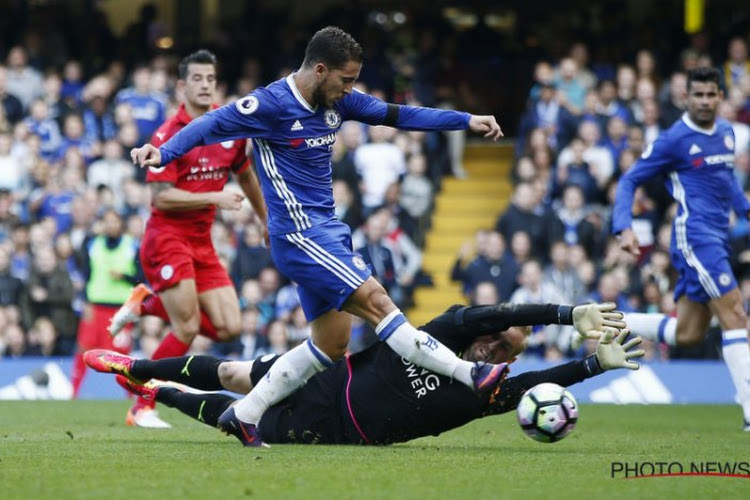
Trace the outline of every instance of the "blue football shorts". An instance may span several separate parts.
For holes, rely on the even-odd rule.
[[[311,321],[333,308],[340,310],[349,296],[371,276],[371,271],[360,255],[353,251],[350,228],[339,220],[332,220],[325,223],[300,232],[271,236],[271,255],[279,271],[299,285],[297,290],[303,310],[308,321]]]
[[[685,294],[691,300],[696,302],[705,303],[720,297],[738,286],[730,265],[728,248],[718,244],[702,244],[695,245],[686,244],[682,245],[673,245],[671,251],[672,264],[679,273],[679,277],[675,289],[675,301]]]

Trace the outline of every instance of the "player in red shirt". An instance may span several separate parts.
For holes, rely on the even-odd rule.
[[[245,140],[231,140],[216,144],[196,147],[169,165],[149,169],[147,177],[152,196],[152,209],[141,244],[140,257],[144,273],[153,289],[153,293],[144,285],[136,286],[128,301],[114,317],[109,331],[114,335],[126,325],[142,315],[156,315],[171,323],[173,330],[166,336],[153,354],[152,359],[180,356],[187,352],[193,339],[200,333],[214,340],[227,340],[237,336],[241,330],[239,303],[234,287],[213,246],[210,233],[217,207],[227,210],[239,210],[244,196],[240,193],[223,190],[231,171],[235,174],[240,187],[251,203],[262,224],[266,227],[266,208],[255,173],[248,160]],[[189,123],[214,108],[213,102],[216,86],[216,58],[210,51],[200,50],[183,59],[180,64],[177,88],[184,93],[184,101],[175,116],[164,123],[154,134],[152,144],[158,147]],[[128,412],[126,424],[147,427],[170,427],[167,423],[158,418],[152,401],[139,399]]]

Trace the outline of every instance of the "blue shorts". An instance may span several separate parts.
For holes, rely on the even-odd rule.
[[[350,228],[336,219],[300,232],[271,236],[271,255],[279,271],[299,285],[297,290],[303,310],[308,321],[311,321],[333,308],[340,310],[349,296],[371,276],[371,271],[360,255],[353,251]]]
[[[687,244],[683,245],[673,245],[671,251],[671,257],[673,265],[679,273],[679,278],[675,288],[675,297],[676,301],[683,295],[696,302],[705,303],[720,297],[738,286],[729,262],[729,252],[727,248],[718,244],[695,245]]]

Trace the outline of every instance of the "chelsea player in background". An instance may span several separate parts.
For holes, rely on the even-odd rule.
[[[379,337],[397,353],[416,365],[455,379],[479,392],[491,389],[508,369],[505,364],[476,364],[463,360],[428,334],[412,327],[371,274],[361,257],[353,252],[349,227],[335,219],[332,192],[330,159],[337,132],[344,120],[355,120],[372,125],[386,125],[408,130],[447,130],[470,129],[494,140],[503,136],[494,116],[477,116],[461,112],[389,104],[352,88],[362,68],[362,48],[351,35],[336,27],[326,27],[315,34],[308,43],[302,65],[298,71],[192,122],[159,148],[147,144],[130,152],[133,161],[145,167],[158,168],[171,162],[198,145],[248,137],[253,138],[254,154],[268,210],[268,222],[272,257],[280,271],[297,283],[301,304],[313,331],[308,341],[284,354],[245,398],[219,417],[219,427],[247,445],[262,446],[256,427],[265,410],[299,388],[313,375],[330,366],[345,354],[350,335],[351,313],[364,319],[374,326]]]
[[[620,180],[616,193],[613,220],[613,232],[619,235],[621,248],[636,256],[640,254],[638,240],[631,228],[631,208],[636,187],[648,179],[663,175],[668,190],[679,206],[673,225],[670,251],[672,263],[680,274],[675,289],[677,319],[660,314],[625,314],[625,321],[633,332],[649,339],[682,346],[694,345],[704,340],[712,316],[716,314],[722,329],[722,352],[736,388],[744,416],[744,431],[750,431],[750,352],[748,348],[747,318],[736,280],[730,267],[728,237],[730,208],[740,217],[748,216],[750,205],[734,176],[734,136],[730,123],[717,117],[717,110],[722,94],[719,88],[720,75],[716,68],[698,68],[688,72],[687,111],[671,128],[664,132],[645,150],[640,159]]]

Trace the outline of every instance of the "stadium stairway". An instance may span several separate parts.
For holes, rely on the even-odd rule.
[[[494,227],[499,213],[508,205],[512,189],[510,178],[513,155],[512,144],[483,144],[468,145],[464,157],[464,166],[468,175],[464,179],[444,178],[441,192],[436,197],[431,229],[427,236],[424,254],[423,269],[432,275],[435,287],[421,287],[416,290],[414,298],[415,305],[408,313],[409,320],[415,325],[423,324],[444,311],[449,306],[456,303],[466,303],[460,284],[450,281],[450,274],[459,249],[464,242],[472,240],[477,229]]]

